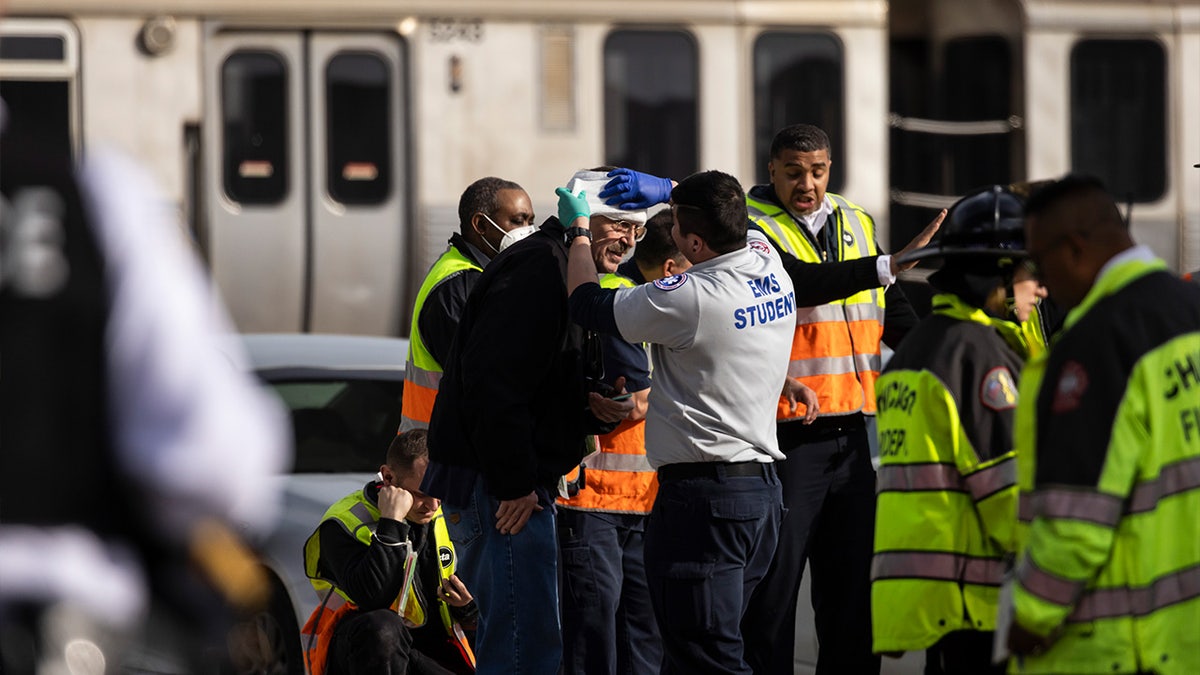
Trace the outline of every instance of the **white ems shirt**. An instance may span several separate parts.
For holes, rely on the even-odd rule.
[[[751,229],[746,247],[693,266],[686,273],[617,291],[612,310],[622,337],[629,342],[650,342],[655,381],[650,394],[645,437],[647,457],[653,467],[682,462],[768,462],[785,457],[778,449],[774,420],[789,361],[796,311],[793,287],[777,253],[760,232]]]

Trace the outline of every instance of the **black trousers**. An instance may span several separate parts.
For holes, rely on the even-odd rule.
[[[335,628],[327,660],[327,674],[332,675],[452,675],[452,673],[413,647],[412,635],[396,612],[388,608],[376,610],[352,613],[341,619]]]
[[[812,571],[812,598],[819,648],[817,675],[872,675],[880,672],[880,658],[872,653],[870,611],[870,578],[875,510],[875,474],[871,462],[865,422],[861,414],[842,418],[820,418],[810,427],[794,421],[778,425],[780,448],[788,457],[777,465],[787,514],[780,529],[779,542],[769,571],[755,591],[742,624],[747,661],[756,675],[791,675],[794,671],[795,619],[799,590],[806,560]]]
[[[949,633],[927,650],[924,675],[1004,675],[1007,669],[1005,664],[995,665],[991,663],[994,633],[966,630]]]

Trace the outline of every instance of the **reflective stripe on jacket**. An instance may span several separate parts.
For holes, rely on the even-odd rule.
[[[797,309],[789,373],[817,392],[821,415],[844,415],[856,412],[873,414],[875,410],[874,384],[879,374],[881,360],[880,351],[885,311],[884,288],[873,288],[825,305]],[[874,222],[864,210],[838,195],[826,193],[835,206],[824,227],[834,227],[835,258],[843,261],[877,255]],[[817,248],[804,226],[795,222],[787,211],[778,205],[747,196],[749,217],[784,250],[804,262],[819,263],[825,260],[825,253]],[[786,398],[781,397],[777,411],[780,420],[804,417],[803,407],[794,412]]]
[[[1048,352],[1028,365],[1037,394],[1035,405],[1022,405],[1018,419],[1020,460],[1021,517],[1026,526],[1013,591],[1015,619],[1023,628],[1052,641],[1042,653],[1013,660],[1009,670],[1020,673],[1158,673],[1166,675],[1200,673],[1200,452],[1200,291],[1169,274],[1160,260],[1129,258],[1105,270],[1079,306],[1072,310]]]
[[[900,347],[876,385],[881,464],[877,480],[877,510],[871,578],[873,650],[877,652],[925,650],[950,632],[963,630],[994,631],[999,589],[1006,566],[1004,555],[1011,551],[1017,504],[1016,470],[1011,431],[1017,396],[1015,377],[1022,359],[996,328],[1015,336],[1017,325],[991,318],[952,295],[942,294],[933,298],[933,315],[921,322]]]
[[[302,644],[311,675],[318,675],[324,671],[332,636],[338,620],[355,608],[352,599],[332,580],[321,576],[319,564],[320,556],[320,525],[304,543],[305,572],[322,601],[310,616],[302,630]],[[337,522],[358,541],[369,546],[380,517],[378,507],[367,498],[364,488],[341,499],[328,509],[321,523],[332,520]],[[441,579],[447,579],[456,572],[457,559],[440,507],[429,524],[433,532]],[[474,665],[474,657],[461,626],[454,620],[446,603],[439,599],[437,603],[443,626],[448,637],[454,642],[466,661]],[[423,626],[427,621],[426,608],[416,587],[418,582],[415,578],[409,588],[402,612],[406,625],[413,627]],[[392,608],[400,609],[399,597]]]
[[[429,423],[443,371],[442,367],[429,352],[420,333],[419,320],[425,300],[436,287],[450,277],[466,270],[482,271],[481,267],[462,253],[452,244],[433,265],[422,283],[415,302],[410,330],[408,359],[406,365],[406,375],[400,432],[415,428],[428,428]]]
[[[634,421],[626,419],[621,422],[614,431],[597,437],[599,450],[585,458],[584,485],[576,495],[570,498],[557,498],[558,505],[573,509],[619,513],[650,514],[657,491],[657,474],[647,461],[645,449],[645,419]],[[631,279],[615,274],[605,274],[600,279],[600,285],[605,288],[633,288],[636,284]]]

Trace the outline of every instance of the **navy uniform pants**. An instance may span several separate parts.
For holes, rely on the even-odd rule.
[[[780,485],[773,464],[735,464],[701,463],[669,465],[659,468],[659,491],[647,526],[645,556],[650,596],[665,651],[664,674],[748,674],[752,672],[744,659],[740,621],[753,590],[770,565],[784,511]]]
[[[563,675],[639,675],[659,672],[662,661],[662,646],[650,601],[644,562],[644,540],[647,515],[606,513],[560,508],[557,521],[561,550],[563,654]]]
[[[743,622],[748,661],[757,675],[790,675],[794,672],[795,618],[800,585],[806,560],[812,572],[812,599],[819,647],[817,675],[870,675],[880,673],[880,658],[872,653],[870,610],[870,567],[872,558],[875,509],[875,473],[871,463],[865,420],[861,415],[820,418],[811,427],[794,421],[778,425],[779,446],[788,459],[777,463],[787,515],[781,527],[779,543],[769,571],[758,587]]]

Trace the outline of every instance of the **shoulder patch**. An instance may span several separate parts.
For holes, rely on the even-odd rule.
[[[766,242],[760,239],[751,239],[748,244],[751,249],[761,254],[769,256],[772,252],[770,245]]]
[[[848,246],[855,246],[855,240],[853,235],[850,230],[846,229],[842,233],[842,238],[844,243]]]
[[[980,400],[983,405],[995,411],[1001,411],[1015,408],[1017,404],[1017,388],[1012,374],[1008,368],[1002,366],[991,369],[984,378],[980,390]]]
[[[1086,370],[1078,361],[1070,360],[1065,363],[1061,370],[1051,407],[1053,413],[1064,413],[1078,408],[1089,383],[1089,379]]]
[[[674,290],[686,284],[688,277],[687,272],[658,279],[653,282],[654,286],[661,290],[666,291]]]

